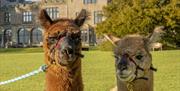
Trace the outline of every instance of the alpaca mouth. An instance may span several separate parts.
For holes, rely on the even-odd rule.
[[[136,76],[132,71],[125,71],[119,72],[118,70],[117,75],[118,79],[125,82],[130,82],[134,80]]]
[[[72,51],[65,50],[63,51],[59,54],[60,58],[59,62],[61,63],[59,64],[64,64],[65,65],[73,63],[76,61],[77,57]]]
[[[58,61],[59,59],[58,63],[61,65],[65,66],[74,64],[78,58],[81,58],[85,56],[83,55],[79,52],[80,51],[76,52],[72,50],[65,49],[60,51],[59,50],[58,57]]]
[[[125,77],[119,76],[119,78],[118,76],[119,80],[126,82],[131,82],[135,79],[135,75],[133,74],[130,75]]]
[[[62,55],[64,56],[60,58],[59,63],[61,65],[65,66],[70,65],[74,63],[76,59],[76,57],[70,57],[67,55]]]
[[[76,56],[72,54],[63,54],[62,58],[61,59],[68,62],[73,62],[76,58]]]

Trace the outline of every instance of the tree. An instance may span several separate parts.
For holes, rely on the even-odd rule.
[[[155,27],[158,26],[165,26],[167,29],[165,34],[163,38],[163,42],[166,44],[170,43],[180,47],[180,1],[179,4],[177,0],[112,0],[112,2],[105,7],[104,10],[104,14],[107,19],[101,23],[97,25],[97,33],[100,34],[105,33],[109,33],[117,36],[122,37],[128,34],[137,33],[146,35],[150,32],[152,32]]]

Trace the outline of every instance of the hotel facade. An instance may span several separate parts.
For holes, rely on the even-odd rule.
[[[52,19],[54,20],[58,18],[68,18],[73,19],[78,15],[81,10],[82,9],[86,9],[90,15],[90,17],[86,22],[81,29],[82,31],[82,36],[83,45],[95,45],[96,43],[96,37],[95,30],[96,24],[101,22],[105,19],[102,15],[102,8],[107,5],[110,1],[111,0],[40,0],[35,2],[31,1],[19,0],[0,0],[0,47],[2,48],[17,47],[29,47],[42,46],[42,38],[44,30],[41,27],[38,22],[38,18],[37,18],[39,10],[42,9],[46,9],[46,10],[51,18]]]

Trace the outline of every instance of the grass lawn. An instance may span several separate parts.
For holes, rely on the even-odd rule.
[[[114,73],[114,60],[112,56],[112,52],[92,51],[87,51],[82,53],[86,56],[82,59],[83,65],[82,64],[83,70],[83,78],[85,89],[85,91],[107,91],[115,85],[116,81]],[[155,73],[155,85],[154,87],[155,91],[180,91],[180,50],[174,50],[172,51],[152,52],[153,56],[153,60],[154,66],[158,68],[158,72]],[[30,52],[23,52],[23,49],[21,49],[21,52],[15,52],[3,50],[0,50],[0,81],[2,81],[10,79],[21,75],[31,71],[39,68],[39,66],[43,64],[43,54],[39,49],[36,53]],[[44,89],[44,73],[43,73],[38,74],[38,75],[9,84],[1,86],[0,87],[0,91],[43,91]]]

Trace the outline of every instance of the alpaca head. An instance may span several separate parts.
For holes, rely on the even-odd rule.
[[[149,51],[149,47],[151,43],[152,43],[157,39],[160,34],[159,34],[163,28],[164,27],[159,27],[159,29],[155,29],[153,34],[152,35],[148,37],[144,37],[139,35],[131,35],[125,36],[125,37],[120,39],[120,38],[110,35],[105,35],[106,38],[110,41],[112,42],[115,47],[114,54],[115,59],[116,75],[119,81],[120,80],[126,82],[131,82],[135,80],[136,79],[146,79],[145,76],[146,76],[146,72],[149,71],[152,63],[152,59],[151,55]]]
[[[43,44],[44,42],[44,47],[45,51],[48,56],[49,60],[47,60],[51,63],[54,63],[58,65],[65,66],[70,66],[74,64],[80,56],[81,58],[82,56],[80,52],[81,52],[81,33],[80,28],[83,24],[87,16],[85,10],[82,10],[80,14],[74,20],[68,19],[61,19],[53,21],[50,18],[45,10],[41,10],[40,13],[39,17],[40,23],[45,30],[44,33],[44,39]]]

